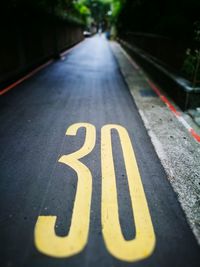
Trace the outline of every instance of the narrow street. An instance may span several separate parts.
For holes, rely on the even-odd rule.
[[[39,72],[7,93],[0,97],[0,185],[1,221],[0,238],[1,254],[1,267],[110,267],[124,267],[128,266],[141,267],[199,267],[200,257],[199,248],[162,166],[158,158],[127,86],[122,76],[108,41],[102,36],[97,35],[83,41],[62,58]]]

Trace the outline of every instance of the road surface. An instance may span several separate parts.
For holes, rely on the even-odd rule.
[[[0,235],[1,267],[68,267],[103,267],[133,266],[138,267],[192,267],[199,266],[200,260],[199,247],[186,221],[185,217],[152,145],[134,102],[124,81],[108,43],[103,37],[96,36],[82,42],[61,60],[57,61],[0,98],[0,186],[1,220]]]

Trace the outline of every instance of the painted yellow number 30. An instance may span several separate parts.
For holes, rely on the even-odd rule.
[[[155,244],[155,236],[148,207],[140,176],[130,139],[126,129],[118,125],[107,125],[102,128],[101,151],[102,179],[102,230],[105,244],[109,252],[115,257],[124,261],[135,261],[143,259],[149,256],[153,251]],[[76,254],[82,251],[87,244],[90,220],[90,211],[92,191],[92,176],[90,170],[82,163],[79,160],[93,150],[96,140],[96,131],[93,125],[86,123],[77,123],[68,128],[66,135],[76,135],[78,129],[83,127],[86,129],[85,140],[83,147],[77,151],[71,154],[62,156],[58,161],[62,163],[68,165],[74,169],[78,176],[78,181],[72,216],[71,224],[69,232],[67,236],[63,237],[56,235],[55,230],[56,216],[39,216],[35,228],[35,244],[38,250],[44,254],[54,257],[68,257]],[[133,210],[136,233],[134,240],[125,240],[122,233],[119,220],[117,193],[115,173],[113,160],[111,134],[112,128],[118,132],[122,148],[127,175],[132,209]]]

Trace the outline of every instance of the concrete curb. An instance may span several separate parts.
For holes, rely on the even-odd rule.
[[[173,188],[177,195],[188,222],[199,244],[200,244],[200,207],[199,203],[200,199],[200,164],[200,146],[184,126],[158,96],[151,94],[149,94],[152,89],[147,81],[149,79],[136,63],[130,58],[119,44],[111,41],[111,48],[118,62],[119,66],[133,98],[137,106],[142,119],[153,144],[156,152],[166,172],[168,178]],[[177,106],[172,102],[177,111],[181,113]],[[142,91],[146,91],[146,96],[142,96]]]

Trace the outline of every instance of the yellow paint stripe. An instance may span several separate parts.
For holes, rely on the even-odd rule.
[[[133,262],[134,261],[144,259],[152,254],[155,246],[155,235],[143,187],[132,145],[126,129],[118,125],[107,125],[102,128],[101,152],[102,168],[102,228],[104,240],[108,251],[115,257],[121,260]],[[133,211],[136,234],[135,238],[131,240],[125,240],[121,230],[119,218],[118,203],[117,196],[116,181],[112,151],[111,132],[112,129],[117,130],[120,138],[127,175],[130,194],[131,203]]]

